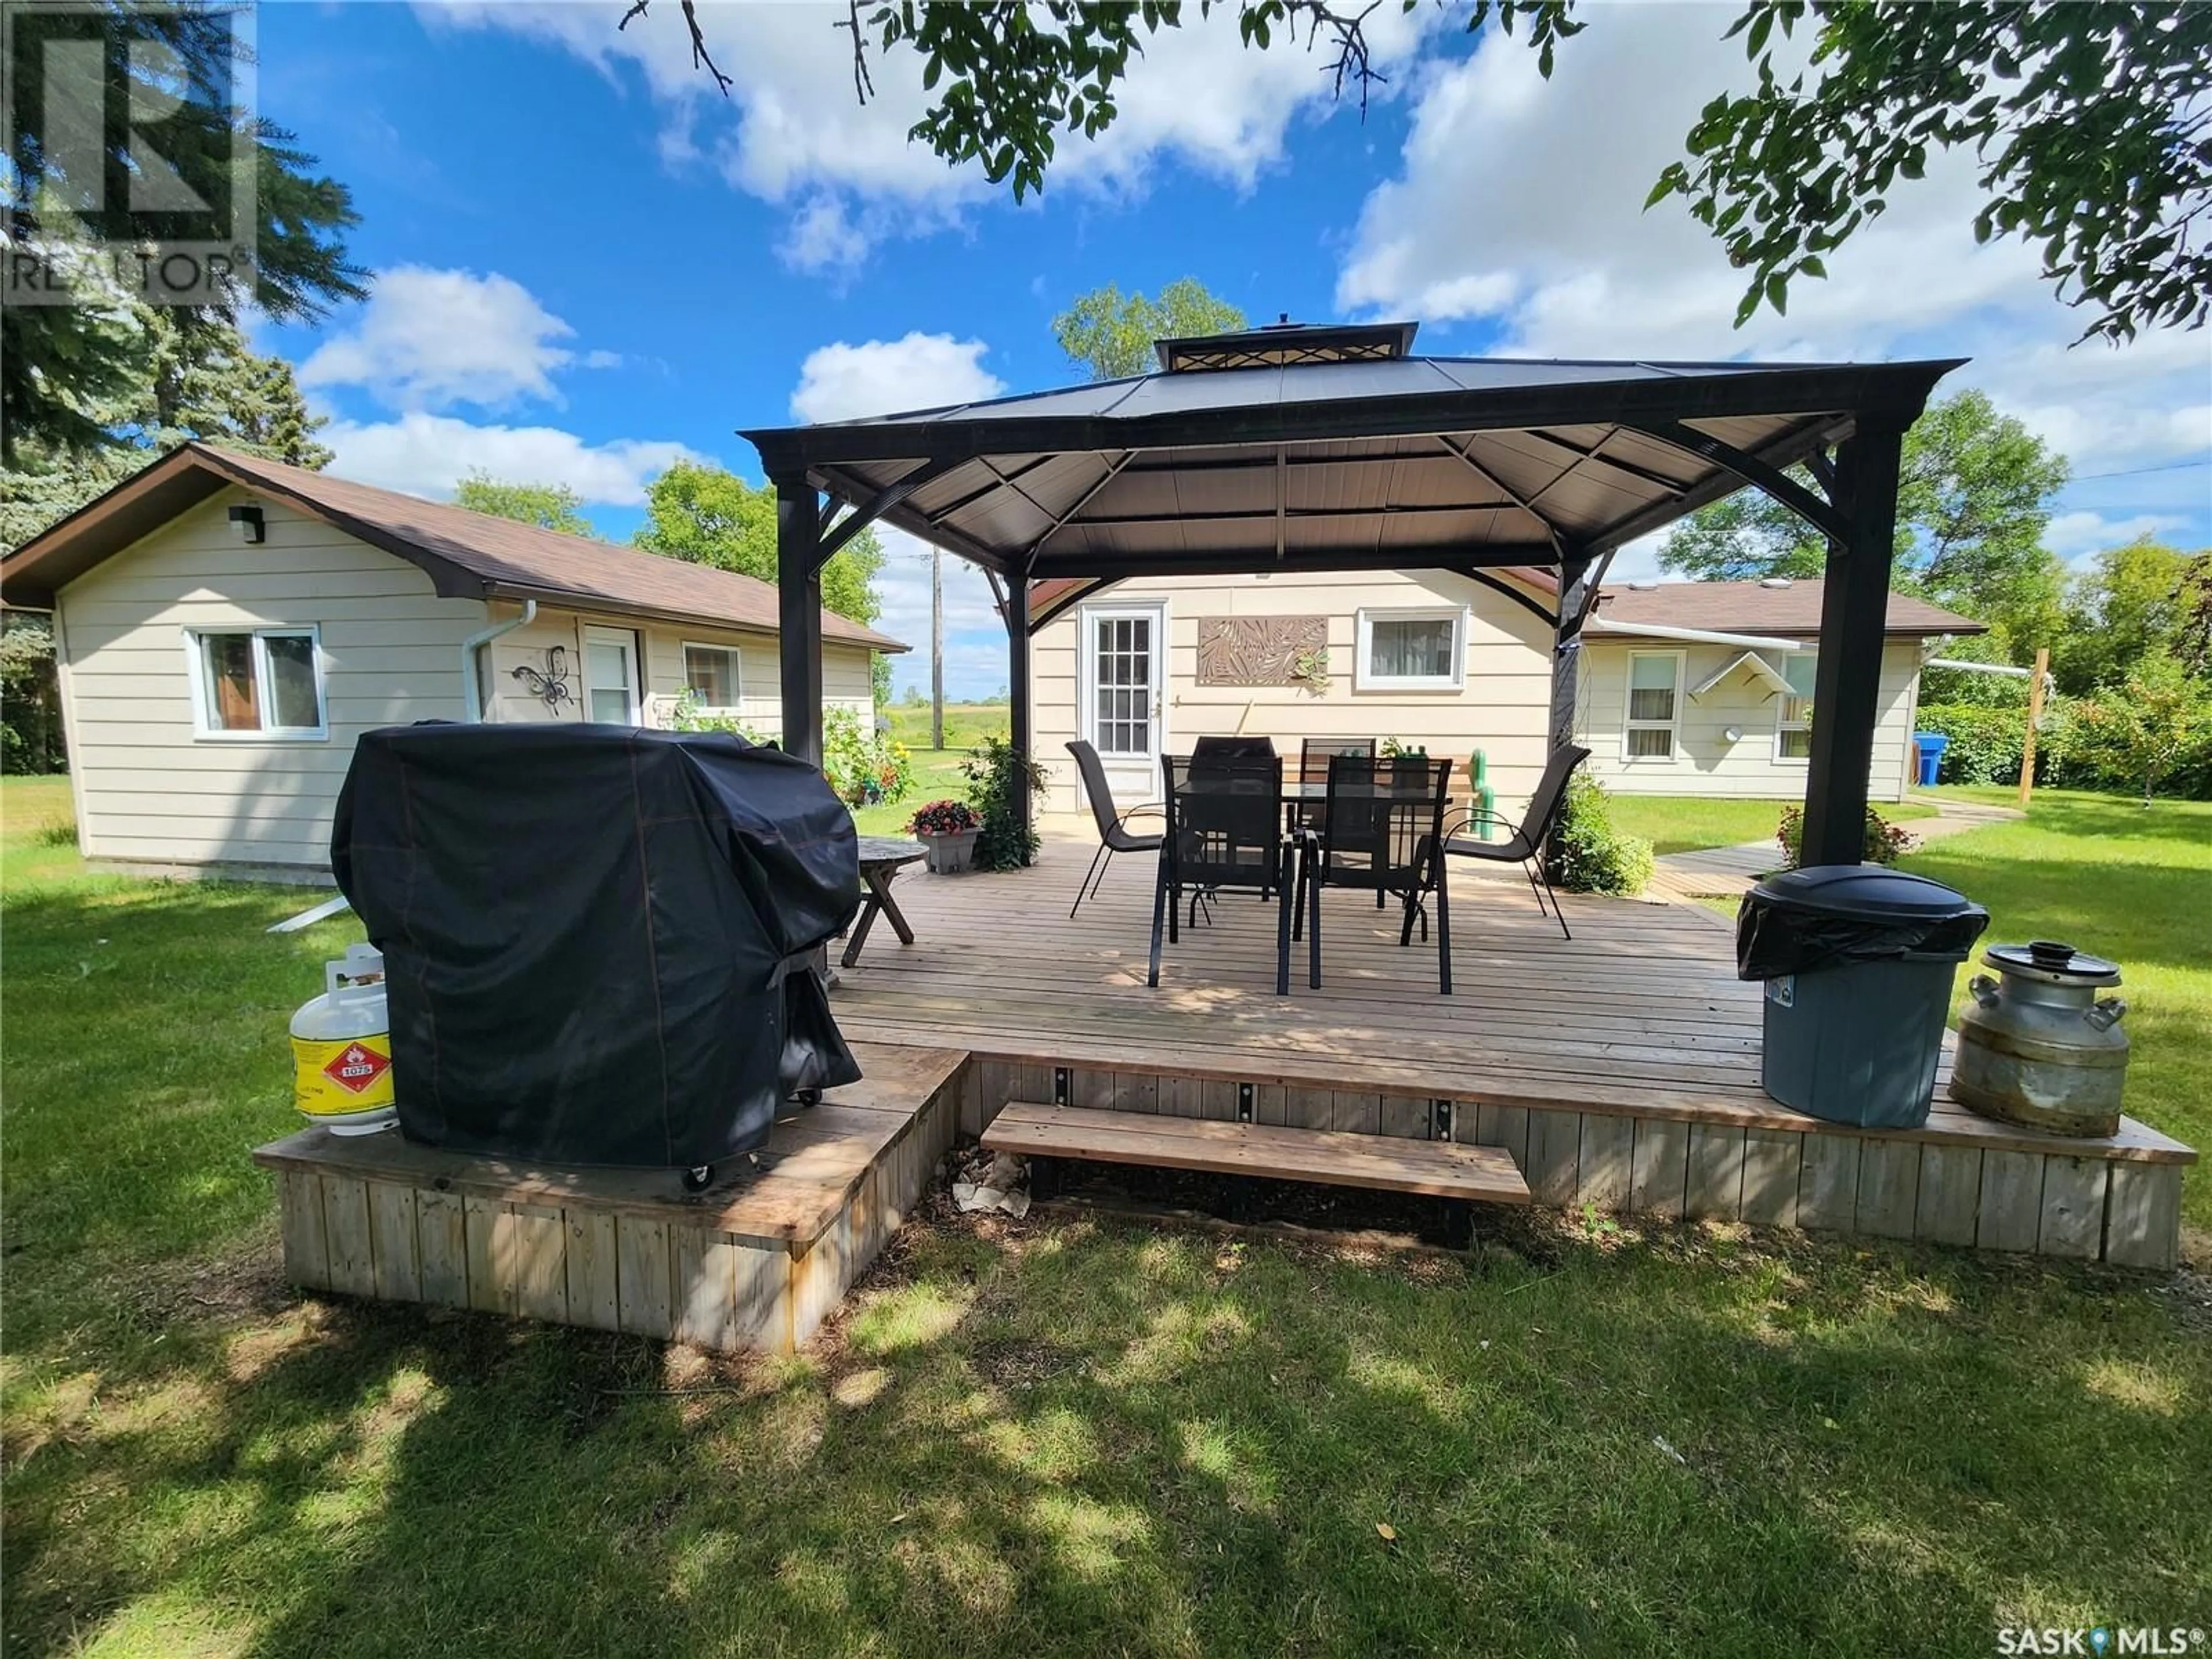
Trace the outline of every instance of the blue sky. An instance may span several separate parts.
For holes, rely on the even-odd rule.
[[[260,9],[258,105],[352,188],[362,218],[351,249],[378,276],[373,298],[310,327],[265,328],[261,340],[297,362],[344,474],[434,496],[471,468],[572,484],[608,538],[629,538],[651,475],[687,453],[758,475],[738,427],[848,416],[1061,384],[1071,377],[1048,324],[1073,295],[1106,282],[1145,290],[1189,274],[1261,319],[1414,317],[1429,351],[1596,357],[1972,356],[1954,384],[1979,384],[2073,458],[2076,474],[2051,528],[2053,550],[2076,562],[2146,530],[2192,545],[2212,538],[2212,335],[2154,335],[2125,351],[2067,345],[2080,330],[2016,245],[1976,248],[1965,229],[1976,194],[1966,168],[1943,164],[1832,264],[1831,283],[1799,286],[1790,314],[1730,330],[1737,284],[1715,246],[1672,204],[1645,215],[1640,200],[1703,99],[1743,74],[1723,6],[1598,5],[1547,84],[1515,42],[1471,43],[1450,15],[1376,13],[1377,58],[1391,79],[1364,118],[1330,98],[1320,60],[1295,47],[1243,52],[1224,18],[1160,38],[1121,96],[1122,120],[1102,143],[1067,143],[1042,200],[1024,204],[904,140],[921,101],[913,59],[878,61],[875,103],[856,105],[838,6],[702,5],[712,46],[738,85],[726,100],[693,68],[674,0],[617,33],[620,3],[297,3]],[[1003,643],[974,574],[949,564],[948,679],[957,694],[1003,684]],[[888,631],[926,647],[928,570],[917,544],[895,535],[884,585]],[[897,664],[899,684],[927,679],[921,650]],[[1637,548],[1619,568],[1648,574],[1651,550]]]

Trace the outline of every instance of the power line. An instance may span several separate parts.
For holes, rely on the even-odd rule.
[[[2069,482],[2076,483],[2101,479],[2212,466],[2212,455],[2172,463],[2077,476]]]

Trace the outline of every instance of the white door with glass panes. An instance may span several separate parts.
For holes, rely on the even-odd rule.
[[[641,706],[637,635],[632,630],[587,626],[583,629],[583,719],[596,724],[638,725]]]
[[[1079,692],[1082,736],[1097,750],[1118,809],[1158,800],[1162,792],[1160,757],[1165,743],[1164,708],[1166,609],[1164,602],[1083,607]]]

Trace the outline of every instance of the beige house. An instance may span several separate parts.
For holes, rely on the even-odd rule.
[[[1158,799],[1160,754],[1184,752],[1201,735],[1261,735],[1294,761],[1304,738],[1386,738],[1459,760],[1481,750],[1503,812],[1519,812],[1544,765],[1552,686],[1551,578],[1543,570],[1513,568],[1492,584],[1433,570],[1158,579],[1087,592],[1041,628],[1031,646],[1035,750],[1051,775],[1047,811],[1087,811],[1066,743],[1079,737],[1098,748],[1118,804]],[[1818,583],[1662,583],[1607,589],[1587,634],[1577,684],[1577,732],[1595,776],[1619,793],[1802,798],[1821,594]],[[1892,596],[1870,791],[1875,799],[1897,801],[1908,787],[1918,672],[1935,638],[1982,632],[1981,624],[1902,596]],[[1044,584],[1036,604],[1050,609],[1063,590]]]
[[[0,561],[0,595],[8,605],[52,610],[80,843],[87,857],[124,866],[314,878],[325,873],[335,800],[362,731],[423,720],[580,720],[662,725],[685,692],[767,737],[781,730],[776,590],[751,578],[512,522],[197,444],[186,444]],[[874,629],[823,613],[823,702],[872,717],[872,653],[907,649]]]

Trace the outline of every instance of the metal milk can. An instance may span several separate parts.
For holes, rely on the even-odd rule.
[[[1982,960],[2002,977],[1977,975],[1968,982],[1972,1000],[1961,1017],[1949,1094],[1984,1115],[2053,1134],[2087,1137],[2116,1134],[2130,1041],[2118,1024],[2127,1009],[2124,1000],[2098,993],[2121,981],[2118,964],[2053,940],[1989,947]]]

